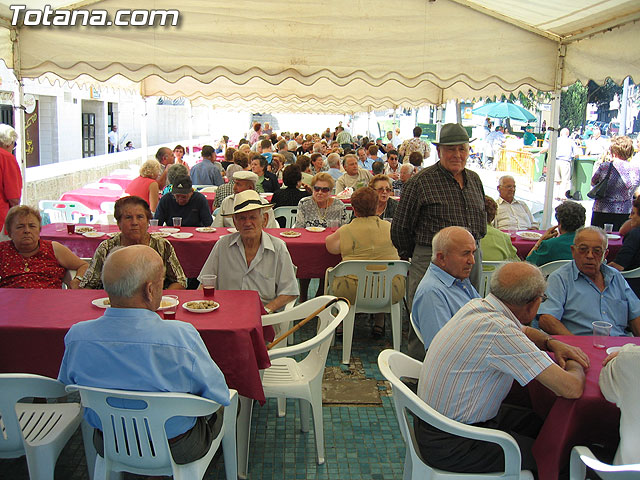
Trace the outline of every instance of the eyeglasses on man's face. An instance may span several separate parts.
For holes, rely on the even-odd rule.
[[[330,187],[324,187],[314,186],[313,189],[316,192],[330,193],[331,189]]]
[[[594,247],[588,247],[590,246],[583,244],[581,244],[576,246],[576,250],[582,255],[586,255],[590,252],[596,257],[600,257],[604,254],[604,250],[603,248],[598,246]]]

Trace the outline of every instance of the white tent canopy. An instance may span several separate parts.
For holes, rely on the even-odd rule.
[[[192,99],[203,98],[217,106],[312,112],[343,113],[398,106],[441,104],[450,99],[468,99],[534,88],[547,91],[591,78],[601,83],[608,76],[619,82],[640,70],[640,3],[636,0],[529,0],[407,0],[391,3],[385,0],[259,1],[189,0],[178,3],[180,18],[178,26],[157,27],[13,27],[14,48],[0,48],[0,55],[22,77],[37,77],[50,71],[69,81],[84,73],[102,82],[118,74],[140,83],[143,95],[183,96]],[[38,0],[26,2],[29,9],[43,9],[46,3],[54,8],[105,9],[114,19],[116,10],[133,8],[129,0],[86,1],[69,5],[68,0]],[[176,2],[167,0],[135,1],[135,9],[176,9]],[[13,13],[8,7],[12,2],[0,0],[0,13],[9,27]]]

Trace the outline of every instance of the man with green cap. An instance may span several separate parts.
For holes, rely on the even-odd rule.
[[[408,285],[408,302],[411,307],[416,289],[431,262],[432,250],[432,240],[436,233],[448,226],[463,226],[473,235],[477,245],[486,233],[486,217],[483,186],[479,176],[474,172],[465,168],[469,152],[469,137],[466,130],[459,124],[445,124],[441,129],[439,141],[435,143],[439,160],[436,164],[424,169],[414,176],[404,185],[401,198],[393,219],[391,233],[392,241],[402,259],[410,259],[411,263]],[[421,360],[424,356],[424,348],[415,335],[413,329],[409,329],[409,354]],[[475,264],[470,276],[471,283],[478,290],[482,263],[481,249],[477,248],[475,254]]]

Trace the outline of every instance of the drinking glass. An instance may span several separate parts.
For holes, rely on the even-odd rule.
[[[608,337],[612,328],[612,324],[608,322],[604,321],[592,321],[593,333],[593,346],[598,349],[605,349],[604,337]]]
[[[172,300],[172,306],[168,307],[163,310],[163,317],[166,319],[176,319],[176,312],[179,304],[179,300],[177,295],[165,295],[162,297]]]
[[[159,220],[157,219],[150,219],[149,222],[149,226],[154,228],[159,226]]]
[[[217,275],[211,275],[207,274],[201,276],[201,283],[203,287],[203,292],[205,297],[213,298],[215,295],[215,290],[217,278]]]
[[[173,217],[172,219],[174,228],[175,227],[181,227],[182,217]]]
[[[613,224],[607,223],[604,224],[604,229],[607,234],[611,234],[613,230]]]

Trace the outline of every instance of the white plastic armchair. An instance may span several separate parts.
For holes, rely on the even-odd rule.
[[[39,203],[39,209],[41,213],[48,213],[51,223],[63,222],[70,223],[75,223],[79,221],[80,217],[87,217],[90,224],[100,213],[90,209],[83,204],[75,201],[45,200],[41,200]]]
[[[264,371],[263,380],[263,387],[266,398],[298,398],[300,402],[301,428],[303,432],[307,432],[309,427],[309,406],[311,406],[314,427],[318,464],[324,464],[324,444],[322,402],[322,379],[330,344],[336,328],[348,314],[348,304],[344,300],[340,300],[318,314],[317,332],[315,336],[298,344],[273,349],[269,351],[271,366]],[[303,319],[336,297],[325,295],[313,299],[284,312],[263,316],[263,325],[275,325]],[[308,353],[304,359],[298,361],[292,357]]]
[[[507,262],[497,261],[482,261],[482,268],[481,273],[480,284],[478,292],[481,297],[486,297],[490,292],[490,284],[491,278],[493,274],[498,267],[502,265]]]
[[[546,279],[549,275],[553,272],[559,268],[571,262],[573,260],[557,260],[544,264],[539,267],[543,274]]]
[[[96,456],[94,478],[110,478],[113,473],[122,472],[156,476],[161,475],[172,475],[175,480],[189,480],[202,479],[215,453],[222,443],[226,476],[227,480],[237,480],[236,434],[237,392],[230,389],[231,403],[224,410],[223,425],[218,435],[214,438],[207,454],[199,460],[183,465],[176,464],[172,458],[165,429],[165,423],[169,418],[177,416],[207,416],[217,411],[220,405],[214,401],[190,394],[161,392],[141,392],[98,388],[75,385],[68,385],[67,392],[79,391],[83,407],[92,409],[99,417],[103,427],[104,449],[104,457]],[[135,409],[115,406],[122,404],[117,400],[137,401],[141,406]],[[109,402],[116,399],[113,407]]]
[[[610,465],[599,461],[594,455],[589,448],[582,446],[576,446],[571,450],[570,465],[570,480],[584,480],[586,475],[586,466],[595,471],[602,480],[636,480],[640,479],[640,464],[620,465]]]
[[[399,425],[406,447],[403,480],[430,479],[449,479],[453,480],[474,479],[528,480],[533,478],[531,471],[520,471],[521,457],[519,448],[514,438],[503,431],[466,425],[450,419],[433,409],[422,400],[401,381],[401,377],[419,379],[422,363],[400,352],[388,349],[378,355],[378,366],[382,374],[392,385],[393,401]],[[443,431],[460,436],[498,444],[504,450],[505,464],[505,471],[486,474],[468,474],[448,472],[429,467],[420,453],[413,427],[413,420],[409,417],[408,411],[425,422]]]
[[[214,186],[208,185],[210,186],[206,186],[199,190],[202,193],[208,193],[215,192],[218,188],[218,186],[212,185]]]
[[[393,305],[392,300],[392,280],[397,274],[406,278],[409,268],[409,262],[400,260],[349,260],[341,262],[335,267],[327,269],[325,279],[325,293],[334,294],[333,284],[334,278],[350,275],[357,276],[358,282],[356,299],[349,308],[349,313],[343,323],[343,349],[342,364],[349,364],[350,359],[355,317],[355,313],[391,313],[393,344],[394,350],[400,350],[401,338],[401,300]]]
[[[56,461],[61,451],[76,430],[82,419],[82,411],[79,403],[57,403],[53,404],[31,403],[18,403],[22,398],[31,397],[60,398],[67,395],[63,384],[51,378],[29,374],[0,374],[0,458],[16,458],[26,454],[30,480],[53,480]]]
[[[274,209],[274,215],[276,219],[283,217],[285,218],[285,224],[284,228],[293,228],[295,224],[298,208],[297,206],[281,206],[283,207],[278,207]]]
[[[620,272],[624,278],[628,279],[629,278],[640,278],[640,267],[634,269],[626,271],[622,271]]]

